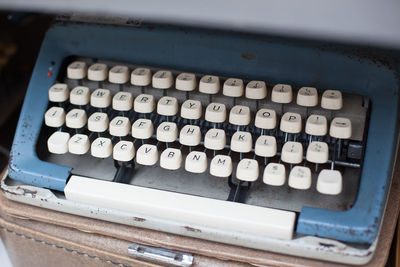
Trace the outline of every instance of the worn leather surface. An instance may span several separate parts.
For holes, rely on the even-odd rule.
[[[8,200],[0,193],[0,217],[1,234],[14,266],[111,266],[115,265],[128,266],[159,266],[136,260],[128,255],[127,248],[132,242],[181,250],[195,254],[194,266],[247,266],[251,265],[268,266],[342,266],[342,265],[283,255],[192,238],[92,219],[49,210]],[[386,211],[377,250],[369,266],[383,266],[387,259],[396,223],[399,207],[400,191],[398,170],[396,170],[395,178],[392,185],[388,207]]]
[[[14,267],[23,266],[55,266],[59,267],[94,266],[159,266],[159,264],[154,264],[137,260],[128,256],[127,251],[130,242],[96,234],[83,232],[73,229],[25,219],[6,217],[0,219],[1,230],[0,234],[7,249]],[[195,258],[197,266],[247,266],[239,263],[220,261],[220,260],[200,256]]]

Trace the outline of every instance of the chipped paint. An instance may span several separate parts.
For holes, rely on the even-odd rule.
[[[187,231],[200,233],[203,232],[199,229],[193,228],[194,227],[185,226],[184,227]]]
[[[243,53],[242,52],[241,57],[247,60],[253,60],[257,57],[255,55],[248,53]]]
[[[139,222],[144,222],[147,220],[145,218],[137,217],[133,217],[134,221]]]
[[[319,242],[319,244],[321,247],[328,248],[332,248],[337,247],[333,244],[331,244]]]
[[[21,190],[23,191],[22,195],[26,195],[24,196],[31,195],[32,197],[36,197],[37,191],[35,190],[30,190],[19,186],[18,185],[17,190]]]

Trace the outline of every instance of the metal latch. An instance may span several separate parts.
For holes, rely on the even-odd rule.
[[[193,264],[193,255],[185,252],[149,246],[136,244],[131,244],[128,249],[128,252],[131,256],[148,261],[176,266],[188,267]]]

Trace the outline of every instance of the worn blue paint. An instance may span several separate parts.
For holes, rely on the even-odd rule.
[[[121,26],[60,23],[52,27],[47,33],[32,76],[22,111],[14,141],[9,169],[11,177],[26,183],[62,191],[71,169],[40,161],[37,157],[34,149],[47,105],[47,90],[54,83],[57,73],[51,77],[46,76],[50,62],[54,60],[56,71],[64,58],[70,55],[76,55],[109,59],[113,60],[229,76],[235,76],[252,79],[262,79],[272,83],[288,83],[298,86],[314,86],[321,89],[330,88],[368,96],[372,101],[372,108],[368,141],[359,194],[355,204],[350,210],[343,212],[304,207],[299,217],[296,231],[301,234],[314,235],[351,242],[370,243],[375,240],[381,220],[390,183],[397,139],[398,85],[397,69],[393,69],[393,57],[384,62],[379,59],[386,56],[382,53],[365,49],[357,50],[350,47],[235,33],[166,27],[143,26],[138,28]]]

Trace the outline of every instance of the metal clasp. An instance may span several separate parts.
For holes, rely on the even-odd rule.
[[[136,244],[131,244],[128,249],[128,253],[132,256],[141,259],[158,263],[162,263],[174,266],[188,267],[193,264],[193,255],[185,252],[149,246]]]

